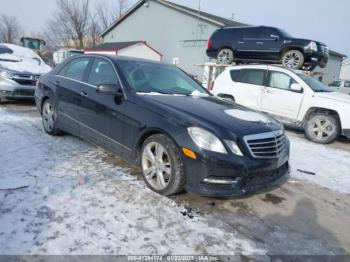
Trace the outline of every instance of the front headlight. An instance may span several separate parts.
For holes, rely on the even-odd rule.
[[[196,145],[201,148],[206,150],[215,152],[224,153],[226,154],[227,152],[224,146],[217,136],[216,136],[210,132],[201,128],[195,127],[188,127],[188,132],[190,136]]]
[[[312,41],[305,47],[305,50],[309,50],[317,52],[318,49],[317,46],[316,42]]]
[[[0,69],[0,76],[4,78],[10,79],[14,77],[14,76],[17,74],[13,72],[5,69]]]
[[[229,140],[225,140],[225,142],[230,149],[232,153],[237,154],[235,155],[243,156],[243,154],[240,149],[236,142]]]

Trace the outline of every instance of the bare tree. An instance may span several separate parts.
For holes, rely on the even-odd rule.
[[[3,42],[10,43],[14,43],[18,41],[20,36],[21,28],[17,18],[12,16],[9,16],[4,14],[0,16],[0,41]]]
[[[122,16],[126,9],[128,4],[128,0],[117,0],[116,2],[116,6],[110,6],[107,4],[103,2],[99,2],[96,6],[96,12],[99,19],[99,22],[102,30],[106,29],[109,26],[117,19]]]
[[[101,36],[101,28],[97,18],[96,19],[96,15],[94,16],[92,16],[91,19],[89,29],[89,40],[88,47],[90,47],[95,46],[100,44],[102,39]]]
[[[70,46],[72,45],[76,48],[82,49],[85,47],[86,37],[88,36],[90,23],[89,18],[90,20],[89,4],[89,0],[56,0],[57,6],[57,11],[53,14],[53,18],[47,23],[46,31],[45,35],[48,36],[51,34],[54,41],[64,42],[64,45]]]

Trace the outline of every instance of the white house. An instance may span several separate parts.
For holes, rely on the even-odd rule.
[[[146,42],[140,41],[130,41],[128,42],[116,42],[104,43],[100,45],[84,51],[85,54],[109,54],[121,56],[126,56],[147,59],[157,61],[162,61],[162,54],[150,46]]]
[[[345,63],[344,62],[341,68],[340,77],[340,79],[349,80],[350,80],[350,63],[349,61]]]

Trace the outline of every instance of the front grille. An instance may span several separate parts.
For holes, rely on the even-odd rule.
[[[278,158],[284,151],[286,147],[286,138],[284,132],[281,130],[265,133],[253,135],[245,136],[244,139],[249,150],[253,157],[258,158]]]
[[[35,92],[34,90],[18,89],[19,90],[15,90],[13,94],[15,95],[13,96],[34,96],[34,92]]]
[[[12,81],[13,80],[19,84],[22,85],[26,85],[35,86],[36,84],[37,79],[41,76],[40,75],[24,74],[16,74],[16,75],[12,77]]]
[[[324,53],[329,53],[329,49],[328,46],[322,45],[321,46],[321,51]]]

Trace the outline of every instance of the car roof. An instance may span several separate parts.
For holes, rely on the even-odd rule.
[[[292,72],[296,74],[302,74],[306,75],[308,74],[304,71],[300,70],[295,70],[285,67],[281,65],[273,65],[255,64],[252,64],[248,65],[235,65],[227,67],[228,70],[232,70],[247,69],[258,69],[269,70],[273,69],[282,70],[280,69],[287,71]]]
[[[119,61],[129,61],[140,62],[144,62],[156,64],[165,64],[167,63],[159,62],[157,61],[140,58],[131,57],[114,55],[102,54],[94,53],[90,53],[92,54],[85,54],[77,56],[72,57],[74,58],[85,57],[99,57],[106,58],[112,61],[117,63]]]

